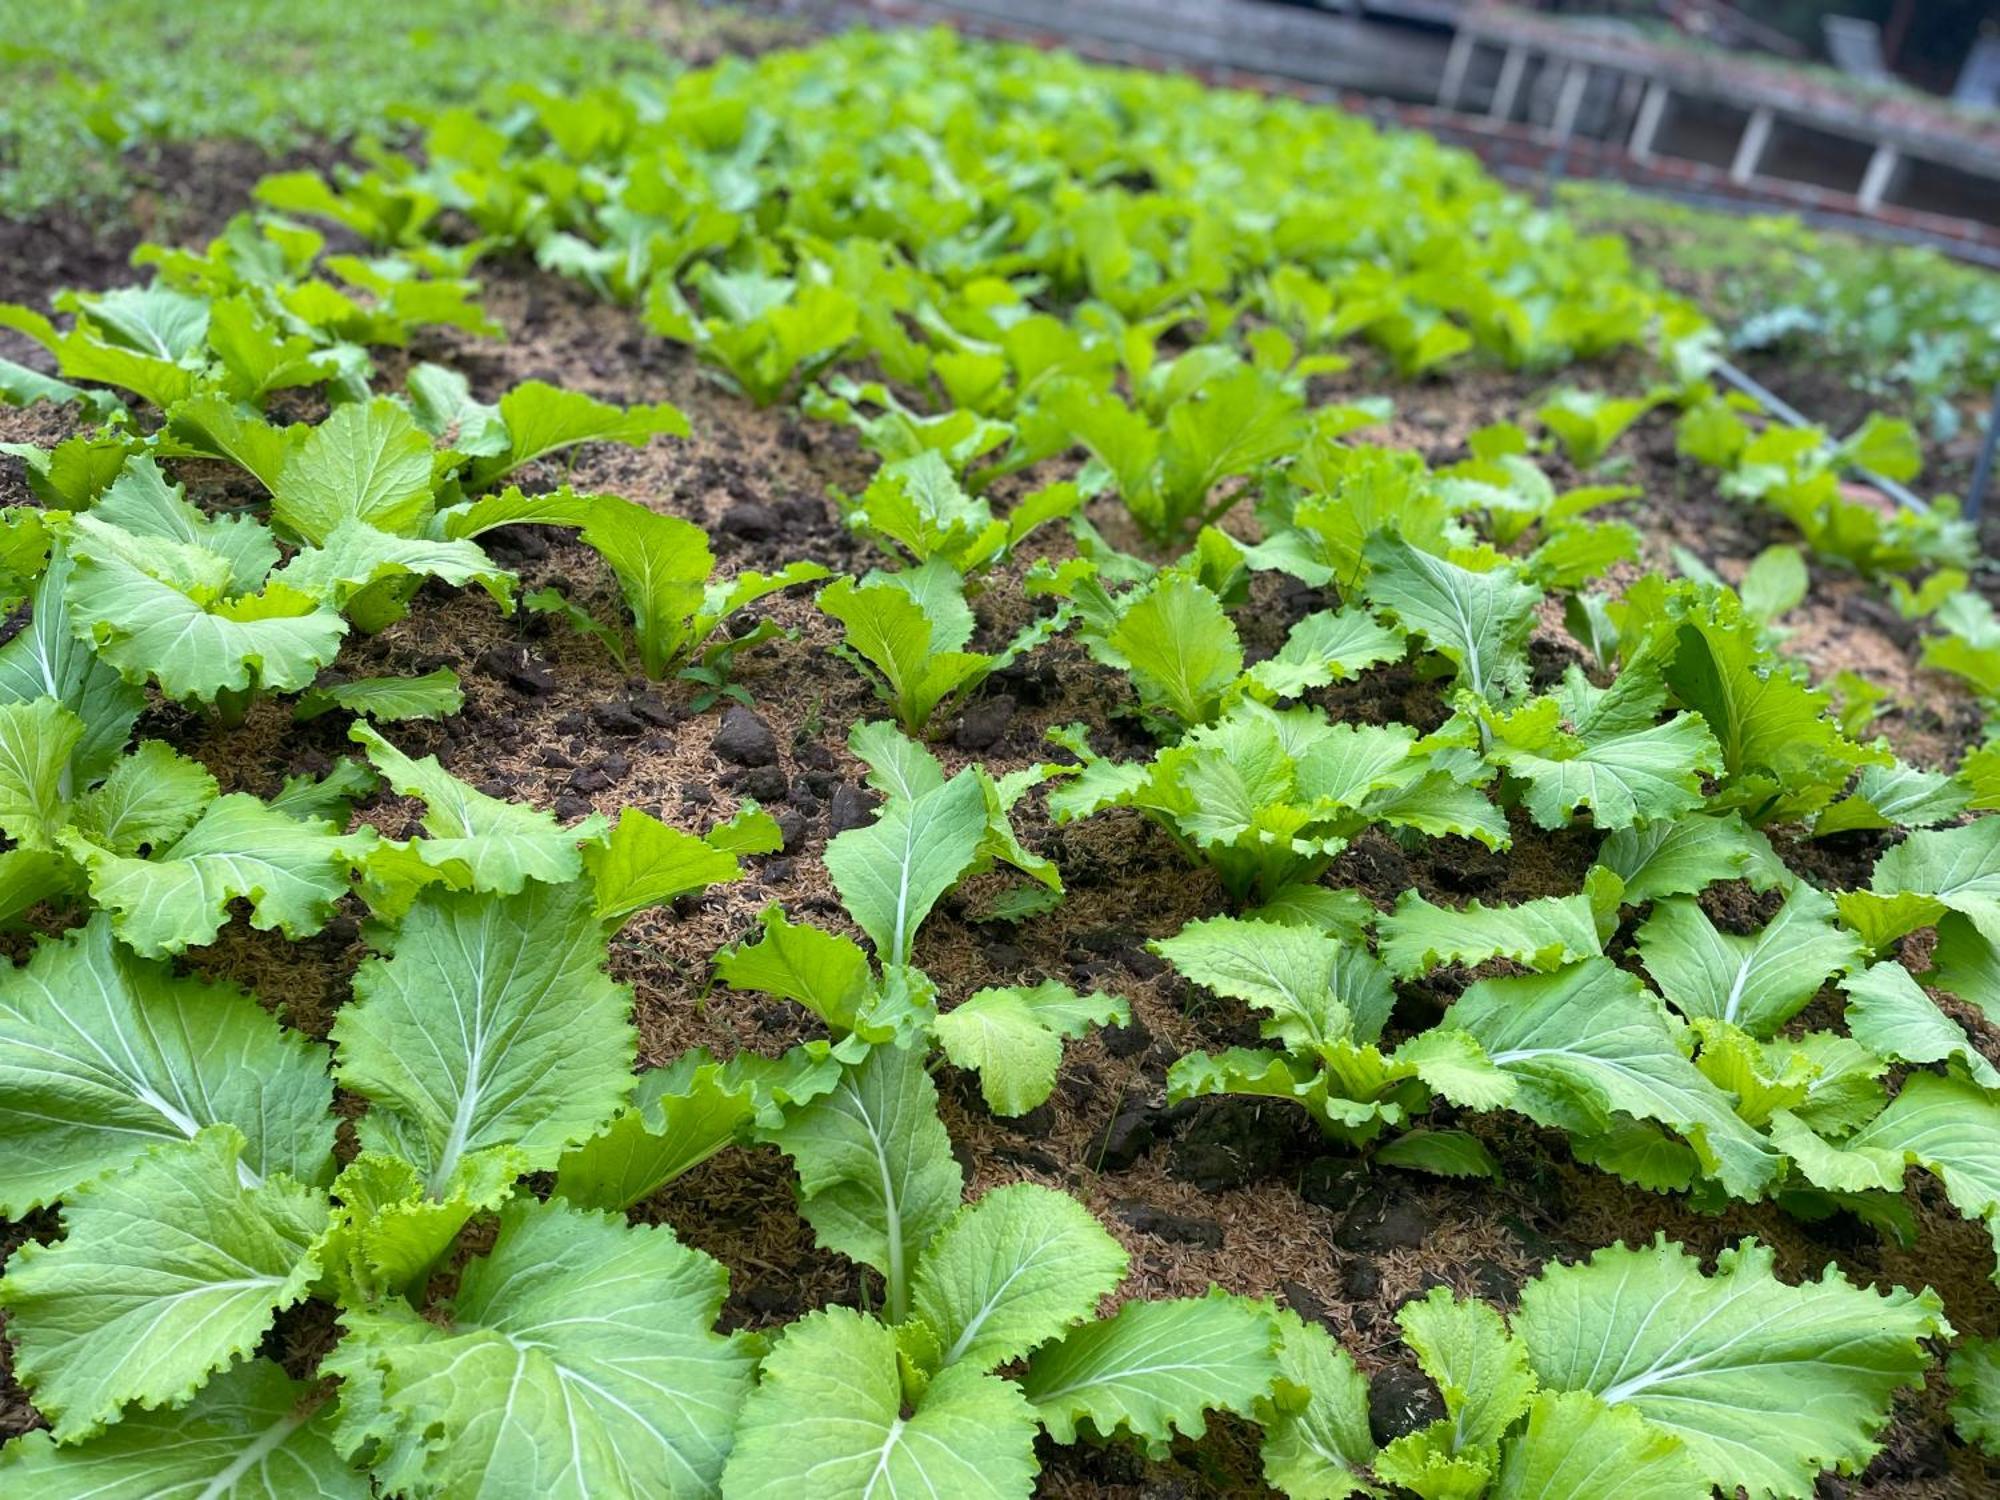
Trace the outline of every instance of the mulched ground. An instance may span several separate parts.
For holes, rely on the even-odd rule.
[[[946,899],[924,930],[916,957],[951,1003],[983,985],[1051,977],[1128,996],[1134,1024],[1069,1045],[1054,1098],[1020,1121],[991,1118],[967,1079],[942,1069],[945,1118],[974,1190],[1030,1179],[1077,1194],[1132,1252],[1126,1295],[1196,1294],[1210,1284],[1278,1298],[1331,1328],[1369,1374],[1377,1438],[1389,1439],[1439,1413],[1436,1395],[1396,1339],[1395,1308],[1435,1283],[1506,1304],[1542,1263],[1663,1231],[1708,1255],[1744,1233],[1770,1241],[1791,1278],[1837,1263],[1856,1281],[1937,1287],[1961,1333],[2000,1333],[2000,1299],[1985,1231],[1960,1220],[1928,1178],[1911,1178],[1923,1238],[1904,1252],[1848,1218],[1805,1226],[1764,1204],[1706,1217],[1572,1163],[1564,1139],[1507,1116],[1467,1120],[1506,1168],[1502,1185],[1455,1183],[1389,1169],[1366,1173],[1285,1106],[1240,1100],[1165,1106],[1165,1070],[1182,1052],[1255,1040],[1250,1013],[1182,983],[1143,945],[1223,906],[1220,889],[1139,818],[1120,812],[1058,830],[1032,796],[1016,816],[1025,843],[1060,862],[1070,893],[1055,913],[1014,926],[981,920],[981,883]],[[751,796],[780,813],[787,848],[749,862],[746,881],[639,917],[614,943],[613,974],[634,989],[644,1065],[696,1046],[776,1052],[810,1033],[796,1008],[710,986],[710,956],[748,934],[766,903],[828,926],[845,924],[820,860],[827,838],[869,815],[846,727],[879,711],[858,676],[824,651],[837,632],[803,596],[771,600],[765,613],[796,634],[747,653],[739,675],[777,747],[768,764],[733,764],[712,749],[722,713],[691,714],[687,685],[626,677],[595,644],[528,613],[504,618],[485,597],[426,588],[408,620],[345,650],[338,669],[357,676],[452,666],[466,683],[466,709],[447,724],[394,726],[392,738],[479,786],[575,817],[634,805],[699,831]],[[527,269],[489,267],[487,304],[509,331],[504,344],[443,335],[381,362],[393,382],[405,357],[456,363],[485,400],[534,377],[624,402],[675,400],[691,417],[692,441],[585,450],[566,477],[704,524],[727,571],[807,557],[856,572],[881,560],[841,528],[826,489],[859,487],[872,465],[849,434],[724,394],[684,352],[641,334],[631,315]],[[639,1208],[730,1266],[729,1323],[766,1328],[864,1291],[854,1266],[817,1248],[791,1205],[787,1164],[773,1149],[727,1151]],[[1919,765],[1949,765],[1979,727],[1970,703],[1911,668],[1911,631],[1858,580],[1821,571],[1791,641],[1821,677],[1848,667],[1883,680],[1899,699],[1880,727]],[[1000,773],[1043,759],[1048,726],[1083,721],[1102,751],[1143,757],[1153,746],[1119,710],[1129,690],[1062,640],[988,686],[934,744],[950,770],[977,758]],[[1513,901],[1576,889],[1596,844],[1589,833],[1543,834],[1521,825],[1510,853],[1445,839],[1408,851],[1378,833],[1361,837],[1330,875],[1386,906],[1411,887],[1439,901]],[[1783,525],[1718,498],[1708,477],[1676,466],[1666,417],[1651,418],[1620,446],[1646,496],[1622,512],[1647,531],[1649,564],[1682,543],[1731,578]],[[244,982],[295,1026],[323,1036],[362,955],[357,905],[315,939],[292,944],[237,923],[189,966]],[[1221,1420],[1203,1445],[1151,1464],[1124,1448],[1046,1447],[1041,1492],[1053,1496],[1239,1496],[1257,1493],[1252,1429]],[[172,707],[153,709],[139,727],[208,762],[228,787],[260,792],[349,750],[339,715],[302,726],[268,703],[230,733]],[[1861,1477],[1822,1481],[1821,1494],[1935,1498],[1996,1493],[2000,1472],[1950,1437],[1942,1379],[1900,1401],[1885,1451]],[[1506,372],[1472,371],[1397,394],[1402,415],[1378,438],[1450,462],[1472,427],[1531,408],[1541,384]],[[39,303],[53,286],[121,280],[122,245],[60,222],[0,230],[0,294]],[[556,582],[609,616],[616,588],[594,556],[556,531],[515,528],[492,541],[529,590]],[[1433,688],[1394,666],[1317,696],[1336,717],[1431,724],[1444,717]],[[214,230],[261,164],[224,155],[211,171],[179,174],[195,196],[163,199],[158,221],[191,238]],[[1780,848],[1797,869],[1825,887],[1862,883],[1883,841],[1866,834]],[[1251,648],[1271,650],[1316,597],[1265,577],[1238,621]],[[1402,990],[1395,1031],[1426,1026],[1477,973],[1447,971]],[[287,1316],[269,1350],[302,1369],[326,1340],[323,1309]],[[1707,898],[1717,922],[1743,930],[1767,919],[1769,901],[1723,887]],[[984,638],[1004,637],[1025,608],[1005,577],[979,603]],[[67,419],[45,411],[0,411],[0,439],[53,440]],[[1538,682],[1557,679],[1575,647],[1545,628],[1533,648]],[[180,466],[197,499],[245,492],[220,466]],[[364,810],[387,834],[403,833],[413,805],[388,798]],[[0,1385],[0,1431],[20,1430],[33,1416],[12,1385]],[[1326,390],[1383,388],[1381,372],[1365,361]],[[0,1246],[56,1232],[52,1214],[0,1236]],[[25,499],[17,465],[5,465],[0,503]],[[1128,544],[1121,517],[1102,507],[1093,517]],[[2000,1033],[1982,1028],[1981,1047],[2000,1061]]]

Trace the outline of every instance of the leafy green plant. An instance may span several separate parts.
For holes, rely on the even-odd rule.
[[[1505,821],[1478,786],[1484,770],[1465,768],[1452,756],[1433,758],[1407,726],[1334,724],[1317,709],[1275,710],[1247,700],[1143,764],[1110,762],[1091,750],[1082,725],[1051,731],[1051,738],[1081,762],[1081,772],[1049,795],[1050,814],[1061,824],[1117,807],[1135,807],[1165,831],[1189,862],[1212,867],[1233,901],[1255,905],[1278,901],[1292,887],[1309,887],[1356,834],[1374,823],[1431,836],[1460,835],[1499,849],[1511,840]]]
[[[1006,560],[1020,543],[1040,527],[1075,512],[1084,496],[1074,483],[1056,483],[1020,499],[1004,518],[994,517],[990,504],[967,493],[942,455],[933,448],[884,464],[861,496],[850,499],[835,492],[848,525],[886,549],[901,550],[911,565],[920,568],[937,558],[968,578]]]
[[[860,672],[907,733],[919,733],[937,714],[970,696],[988,677],[1063,629],[1069,618],[1063,610],[1033,619],[995,653],[967,650],[977,625],[957,572],[940,557],[920,567],[896,573],[872,573],[859,582],[843,577],[825,586],[818,595],[819,608],[843,626],[843,642],[833,649]]]
[[[440,516],[443,533],[450,540],[470,539],[502,525],[539,524],[573,528],[613,571],[630,612],[643,668],[654,679],[682,665],[722,673],[732,653],[748,643],[741,639],[714,639],[723,623],[738,611],[782,589],[829,576],[823,565],[796,561],[772,576],[750,571],[729,580],[713,580],[714,559],[705,534],[694,524],[615,496],[579,496],[566,489],[530,497],[511,487],[503,493],[454,507]]]

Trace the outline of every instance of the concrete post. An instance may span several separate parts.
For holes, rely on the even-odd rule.
[[[1503,122],[1511,119],[1528,60],[1527,50],[1519,45],[1510,45],[1504,56],[1495,91],[1488,112],[1490,119]]]
[[[1656,139],[1671,100],[1671,91],[1667,84],[1656,80],[1650,84],[1639,108],[1629,146],[1630,155],[1637,161],[1646,162],[1653,158]]]
[[[1773,129],[1774,115],[1771,108],[1760,106],[1752,113],[1741,138],[1729,172],[1730,181],[1739,185],[1748,183],[1756,174]]]
[[[1567,67],[1554,110],[1551,128],[1551,137],[1558,142],[1566,142],[1571,136],[1591,78],[1591,69],[1583,63],[1572,63]]]
[[[1444,66],[1436,102],[1439,108],[1456,111],[1464,83],[1477,48],[1477,39],[1470,29],[1460,29],[1455,35]]]
[[[1862,211],[1872,214],[1879,210],[1885,198],[1895,187],[1903,174],[1903,162],[1900,151],[1890,143],[1880,143],[1872,154],[1857,193],[1858,204]]]

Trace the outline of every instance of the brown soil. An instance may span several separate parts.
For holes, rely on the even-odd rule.
[[[1385,1438],[1427,1419],[1434,1399],[1396,1338],[1395,1308],[1435,1283],[1508,1304],[1541,1264],[1662,1231],[1709,1254],[1745,1233],[1766,1239],[1794,1278],[1837,1263],[1858,1281],[1937,1287],[1961,1333],[2000,1334],[1991,1245],[1925,1178],[1910,1187],[1924,1234],[1907,1252],[1847,1220],[1802,1225],[1765,1204],[1710,1218],[1572,1163],[1564,1140],[1511,1117],[1467,1118],[1505,1167],[1497,1186],[1362,1168],[1284,1107],[1238,1100],[1166,1107],[1165,1070],[1183,1052],[1255,1039],[1246,1009],[1191,990],[1143,945],[1221,907],[1221,891],[1143,822],[1122,813],[1056,829],[1032,796],[1016,817],[1024,842],[1061,863],[1070,893],[1052,914],[1015,926],[979,920],[979,889],[948,898],[924,930],[917,957],[951,1004],[979,986],[1046,976],[1127,996],[1134,1024],[1070,1045],[1051,1101],[1020,1121],[991,1118],[966,1078],[942,1069],[945,1117],[975,1193],[1009,1181],[1038,1181],[1079,1195],[1132,1252],[1126,1295],[1196,1294],[1209,1285],[1276,1297],[1329,1327],[1374,1380]],[[644,1065],[694,1046],[774,1052],[812,1032],[796,1008],[711,986],[711,955],[748,934],[766,903],[829,926],[846,926],[821,862],[835,789],[860,784],[845,728],[879,711],[858,677],[824,651],[834,634],[805,597],[771,600],[767,616],[796,634],[748,653],[739,674],[782,749],[774,772],[732,771],[710,751],[719,714],[691,714],[688,685],[627,677],[598,646],[536,615],[502,616],[484,596],[425,590],[408,620],[345,649],[338,668],[355,676],[453,666],[466,685],[465,711],[442,726],[396,726],[391,738],[484,788],[574,817],[636,805],[690,831],[706,828],[751,794],[797,819],[790,848],[749,862],[745,881],[640,917],[613,944],[612,972],[633,988]],[[857,571],[879,560],[840,527],[826,488],[858,486],[871,466],[849,435],[724,394],[684,352],[641,335],[630,315],[534,272],[495,270],[487,298],[509,341],[431,338],[408,355],[456,362],[487,400],[521,379],[544,378],[624,402],[674,400],[690,415],[691,441],[586,449],[568,470],[522,477],[616,492],[708,527],[727,571],[805,557]],[[768,1149],[728,1151],[640,1206],[731,1268],[730,1324],[772,1328],[816,1306],[860,1297],[864,1275],[816,1247],[792,1205],[785,1163]],[[1816,572],[1813,596],[1788,623],[1816,674],[1851,668],[1882,680],[1900,700],[1880,726],[1914,760],[1948,764],[1977,728],[1977,715],[1947,686],[1913,674],[1908,636],[1856,580]],[[1597,840],[1584,831],[1548,836],[1526,829],[1505,856],[1450,839],[1407,850],[1375,833],[1358,840],[1331,875],[1385,907],[1410,887],[1443,902],[1514,900],[1576,888]],[[984,690],[1013,704],[1005,730],[976,756],[999,773],[1042,759],[1048,726],[1085,721],[1105,749],[1143,755],[1147,742],[1117,711],[1128,691],[1068,641]],[[1783,527],[1718,498],[1705,478],[1677,467],[1658,418],[1620,444],[1646,497],[1624,509],[1647,532],[1649,564],[1680,541],[1730,575]],[[310,1034],[322,1036],[363,952],[356,905],[316,939],[291,945],[237,923],[189,966],[238,979]],[[1153,1464],[1120,1447],[1045,1448],[1042,1493],[1053,1496],[1240,1496],[1260,1493],[1249,1429],[1217,1421],[1206,1444]],[[1861,1477],[1823,1480],[1821,1492],[1911,1499],[1996,1493],[2000,1472],[1949,1435],[1942,1379],[1900,1403],[1882,1455]],[[144,727],[207,761],[228,784],[262,793],[349,750],[338,715],[297,727],[278,704],[226,734],[179,710],[156,709]],[[1388,433],[1440,462],[1460,455],[1467,430],[1533,404],[1535,381],[1477,370],[1400,394],[1404,414]],[[494,541],[529,589],[554,583],[614,619],[615,588],[591,554],[558,532],[518,529]],[[1420,720],[1438,713],[1433,690],[1388,667],[1319,697],[1338,716]],[[16,296],[44,293],[49,281],[110,280],[116,258],[19,265],[0,248]],[[1311,599],[1266,578],[1243,617],[1247,635],[1273,642]],[[1862,880],[1878,844],[1846,848],[1784,847],[1821,884]],[[1473,975],[1451,970],[1403,990],[1395,1030],[1425,1026]],[[326,1331],[310,1311],[284,1320],[269,1351],[307,1368]],[[62,417],[0,411],[0,438],[51,441]],[[0,1379],[0,1432],[33,1420],[17,1389]],[[973,758],[946,723],[934,748],[952,769]],[[1537,664],[1552,677],[1572,651],[1548,631]],[[10,1230],[0,1246],[56,1232],[47,1214]],[[409,807],[387,801],[363,814],[400,833]],[[220,201],[184,221],[209,227],[232,206]],[[9,463],[0,500],[24,498]]]

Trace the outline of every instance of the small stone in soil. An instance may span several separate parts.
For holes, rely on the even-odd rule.
[[[1398,1364],[1385,1367],[1370,1378],[1368,1403],[1371,1434],[1378,1444],[1385,1444],[1443,1417],[1445,1412],[1442,1402],[1429,1380],[1415,1366]]]
[[[1418,1248],[1426,1242],[1432,1227],[1429,1215],[1417,1205],[1399,1197],[1394,1199],[1381,1187],[1370,1190],[1350,1207],[1335,1232],[1334,1239],[1342,1248],[1359,1251],[1380,1251]]]
[[[835,788],[829,802],[828,823],[830,835],[836,835],[847,830],[865,826],[873,820],[873,812],[878,800],[871,794],[851,784],[844,783]]]
[[[718,520],[718,529],[749,541],[765,541],[777,535],[782,525],[781,518],[772,507],[756,502],[740,502],[730,506]]]
[[[733,705],[724,713],[721,725],[711,742],[711,750],[721,759],[742,766],[771,766],[777,762],[777,744],[769,725],[760,715],[740,705]]]
[[[476,663],[477,670],[504,682],[515,691],[527,696],[544,696],[553,690],[554,680],[546,665],[518,646],[497,645],[481,654]]]
[[[1327,1310],[1323,1302],[1310,1289],[1295,1281],[1283,1279],[1278,1285],[1287,1305],[1307,1323],[1325,1323],[1327,1319]]]
[[[1367,1183],[1367,1171],[1354,1161],[1334,1156],[1320,1156],[1307,1163],[1300,1177],[1299,1195],[1306,1202],[1322,1208],[1337,1211],[1346,1209]]]
[[[1019,1116],[1003,1118],[1001,1122],[1007,1129],[1031,1139],[1044,1139],[1052,1133],[1056,1124],[1056,1115],[1052,1105],[1045,1102]]]
[[[767,765],[746,768],[735,778],[734,785],[739,792],[766,804],[777,802],[785,797],[789,783],[780,767]]]
[[[786,853],[794,852],[805,838],[808,828],[806,818],[794,808],[780,808],[773,816],[782,837],[781,847]]]
[[[594,705],[590,711],[591,718],[599,729],[610,734],[624,736],[636,736],[644,732],[645,724],[630,705],[620,702],[605,702]]]
[[[1372,1301],[1380,1294],[1380,1272],[1371,1262],[1357,1259],[1348,1263],[1342,1271],[1342,1290],[1344,1295],[1354,1301],[1361,1302]]]
[[[588,799],[570,792],[565,792],[557,795],[554,810],[558,818],[566,823],[587,816],[595,810]]]
[[[962,712],[954,736],[954,743],[958,748],[975,751],[991,748],[1005,733],[1016,711],[1016,702],[1010,695],[1000,694],[973,703]]]
[[[1140,1020],[1135,1018],[1129,1025],[1107,1027],[1102,1030],[1101,1035],[1106,1052],[1114,1058],[1129,1058],[1143,1051],[1152,1042],[1151,1034]]]
[[[1096,1171],[1114,1172],[1129,1169],[1155,1144],[1154,1111],[1143,1105],[1132,1105],[1120,1110],[1088,1145],[1085,1164]]]
[[[577,770],[569,777],[568,785],[571,790],[580,793],[593,793],[606,790],[613,784],[611,777],[600,767],[588,767]]]
[[[1212,1250],[1221,1248],[1225,1239],[1221,1224],[1212,1219],[1178,1215],[1141,1201],[1125,1200],[1113,1205],[1121,1218],[1136,1230],[1173,1243],[1193,1245]]]

